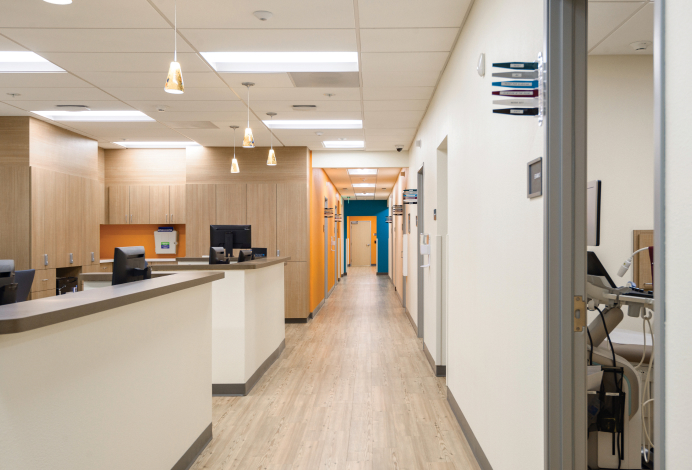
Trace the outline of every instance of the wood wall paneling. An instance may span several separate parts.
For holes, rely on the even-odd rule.
[[[170,223],[182,224],[186,223],[186,198],[185,194],[186,188],[186,184],[177,184],[169,186],[170,196],[169,202],[170,206]]]
[[[632,268],[633,278],[633,282],[640,288],[648,290],[653,290],[653,285],[650,256],[648,251],[643,251],[635,256]],[[633,230],[633,252],[642,248],[654,245],[654,230]]]
[[[87,178],[97,180],[99,176],[98,159],[98,142],[62,128],[57,127],[46,122],[31,118],[29,122],[30,136],[30,166],[39,166],[54,171]]]
[[[277,188],[277,248],[282,256],[290,256],[292,261],[308,261],[309,245],[309,238],[305,236],[309,229],[309,217],[308,213],[309,195],[307,185],[300,183],[278,183]]]
[[[216,223],[224,225],[243,225],[247,223],[247,185],[243,183],[236,183],[234,184],[220,184],[216,185]]]
[[[30,300],[36,300],[49,297],[53,297],[56,295],[56,291],[55,286],[53,288],[48,290],[30,293]]]
[[[186,149],[129,149],[117,150],[105,149],[105,184],[110,185],[169,185],[186,183]]]
[[[84,213],[86,222],[83,227],[84,231],[84,250],[83,265],[95,265],[99,263],[100,259],[100,222],[102,218],[102,205],[89,202],[92,201],[98,201],[102,191],[102,184],[98,180],[84,179],[86,185],[86,189]]]
[[[85,242],[84,237],[87,218],[84,209],[86,201],[86,179],[77,176],[67,175],[67,205],[68,223],[66,224],[67,230],[67,243],[68,249],[66,266],[81,266],[86,261],[84,255],[84,248]],[[70,253],[72,256],[72,262],[70,262]]]
[[[150,206],[150,197],[149,186],[137,185],[133,185],[129,187],[130,222],[131,224],[149,224]]]
[[[98,181],[105,184],[105,149],[99,147],[98,150]]]
[[[19,165],[28,166],[30,158],[30,146],[29,117],[0,116],[0,165]]]
[[[252,246],[259,248],[267,248],[267,257],[276,257],[277,227],[276,223],[277,217],[277,191],[276,184],[270,183],[251,183],[247,185],[247,224],[252,225]]]
[[[69,231],[68,208],[68,195],[67,191],[68,183],[68,175],[61,173],[54,172],[55,190],[54,189],[55,204],[54,211],[55,215],[54,219],[55,241],[55,264],[52,263],[49,255],[49,267],[53,267],[57,268],[69,266],[69,248],[68,243]]]
[[[2,165],[0,171],[0,259],[15,259],[15,269],[21,270],[30,268],[31,262],[31,239],[30,235],[31,221],[31,174],[28,166],[10,165]]]
[[[130,217],[129,200],[129,186],[125,185],[113,185],[108,187],[108,224],[129,224]]]
[[[166,185],[153,185],[149,187],[149,223],[156,224],[165,224],[169,223],[170,213],[170,186]]]
[[[310,313],[309,305],[308,266],[308,262],[296,262],[290,261],[286,263],[284,276],[285,282],[285,318],[307,318]]]
[[[33,269],[45,269],[44,254],[46,254],[45,245],[45,207],[46,199],[45,192],[49,186],[53,186],[48,181],[52,175],[50,171],[35,167],[30,169],[31,177],[31,226],[30,230],[31,236],[31,260],[30,267]]]
[[[216,186],[213,184],[192,184],[186,186],[186,256],[191,257],[200,257],[209,253],[209,226],[216,224]]]

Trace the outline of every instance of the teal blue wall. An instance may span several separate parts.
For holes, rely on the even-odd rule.
[[[386,222],[386,218],[388,214],[387,200],[347,201],[344,202],[344,221],[347,222],[347,217],[352,216],[377,216],[377,245],[378,261],[377,272],[388,273],[388,252],[389,226]],[[348,264],[346,245],[346,241],[344,238],[344,265]]]

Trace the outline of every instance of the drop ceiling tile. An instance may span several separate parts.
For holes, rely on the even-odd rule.
[[[256,2],[229,2],[225,0],[177,0],[178,27],[182,29],[212,28],[247,29],[311,29],[318,25],[324,29],[343,28],[355,28],[353,0],[331,0],[327,2],[320,0],[302,0],[298,2],[290,2],[274,1],[260,5]],[[153,0],[154,4],[172,21],[174,16],[174,0]],[[273,13],[273,17],[264,23],[251,14],[258,9],[267,9]]]
[[[30,113],[22,109],[20,109],[12,105],[0,102],[0,116],[32,116]]]
[[[416,0],[360,0],[359,5],[360,28],[395,28],[418,27],[451,27],[456,28],[460,27],[467,12],[472,2],[471,0],[438,0],[433,4]]]
[[[26,51],[27,49],[19,45],[13,41],[5,37],[0,36],[0,51]],[[2,32],[0,29],[0,35]]]
[[[75,103],[75,100],[71,100],[67,101],[63,100],[39,100],[35,101],[15,100],[11,100],[12,104],[17,107],[29,111],[39,111],[58,110],[57,105],[83,104],[89,106],[90,109],[96,111],[131,111],[133,108],[124,103],[116,100],[108,101],[87,101],[79,100],[79,103]],[[6,102],[10,102],[10,100],[5,100]]]
[[[7,97],[23,101],[62,101],[67,100],[74,101],[74,104],[86,104],[80,101],[107,101],[116,100],[115,98],[96,88],[24,88],[16,87],[8,88],[2,87],[0,90],[0,99],[4,99],[8,93],[19,93],[21,96],[15,98]],[[0,75],[0,84],[4,84],[4,81]]]
[[[239,101],[238,97],[228,88],[189,88],[186,86],[184,94],[178,95],[173,95],[165,92],[163,86],[155,88],[111,88],[105,87],[103,90],[122,100],[127,101],[210,101],[218,100],[219,101]]]
[[[80,77],[98,87],[103,88],[158,88],[163,89],[167,74],[167,70],[155,72],[79,72]],[[225,88],[226,84],[214,72],[194,72],[184,71],[183,75],[186,92],[187,93],[194,88]]]
[[[407,146],[412,139],[414,135],[407,136],[385,135],[381,135],[377,136],[366,136],[366,142],[371,143],[384,143],[391,144],[391,151],[395,150],[395,145],[403,145]]]
[[[364,134],[362,129],[346,129],[336,130],[338,129],[320,130],[322,131],[304,129],[302,130],[290,130],[278,129],[274,131],[275,135],[282,137],[299,137],[307,139],[314,138],[325,140],[338,140],[339,137],[357,137],[362,139]],[[318,136],[316,132],[320,132],[322,135]]]
[[[440,72],[444,66],[449,54],[448,52],[386,52],[384,53],[365,53],[361,54],[362,60],[362,69],[363,73],[382,72],[418,72],[422,70]]]
[[[364,111],[365,119],[365,129],[374,128],[406,128],[417,127],[423,116],[423,111]]]
[[[216,124],[217,121],[235,121],[243,123],[247,118],[247,114],[244,112],[230,112],[212,111],[205,111],[201,112],[167,112],[163,113],[153,112],[146,112],[146,114],[160,122],[177,121],[210,121]],[[251,113],[250,118],[252,124],[254,119]],[[244,129],[245,124],[242,124],[242,128]]]
[[[363,97],[364,101],[399,100],[430,100],[434,90],[434,86],[407,86],[401,87],[384,85],[380,87],[364,85],[363,92]]]
[[[39,55],[64,69],[77,74],[83,72],[157,72],[162,74],[164,82],[171,61],[173,61],[173,53],[80,53],[46,52]],[[179,53],[178,57],[184,78],[186,72],[211,72],[210,68],[197,54],[189,53]]]
[[[334,101],[345,100],[360,100],[360,90],[357,88],[260,88],[253,87],[251,91],[251,105],[253,100],[277,101],[282,100],[330,100]],[[325,94],[332,94],[335,96],[329,97]],[[240,89],[234,88],[239,93],[241,93]]]
[[[420,70],[416,71],[382,71],[368,72],[362,71],[364,89],[368,87],[430,87],[435,86],[440,75],[440,71],[428,70]]]
[[[172,55],[174,50],[174,33],[171,27],[164,29],[116,29],[94,28],[66,29],[58,28],[36,29],[26,29],[12,28],[0,29],[0,33],[14,40],[40,55],[45,52],[87,53],[108,52],[136,53],[153,52],[167,53]],[[178,52],[194,52],[187,43],[179,37],[177,42]]]
[[[70,126],[81,131],[93,134],[116,135],[133,130],[144,131],[162,129],[167,129],[167,127],[158,122],[69,122]]]
[[[181,130],[187,137],[192,139],[204,146],[220,147],[218,146],[233,147],[233,134],[232,129],[228,129],[208,130],[204,129],[200,130],[189,130]],[[253,133],[256,146],[261,147],[270,147],[270,137],[268,132],[263,132],[253,129]],[[281,146],[274,140],[275,151],[278,159],[280,157]],[[236,142],[238,147],[242,145],[242,136],[239,132]],[[240,169],[242,173],[242,158],[239,158]]]
[[[331,111],[321,112],[317,111],[305,112],[287,111],[286,113],[280,113],[273,118],[276,120],[289,120],[293,121],[310,120],[362,120],[362,115],[360,111]],[[264,120],[269,120],[269,116],[264,115],[266,111],[259,111],[251,102],[251,109],[258,113],[259,116]],[[273,110],[271,107],[269,110]]]
[[[117,131],[110,132],[106,131],[102,132],[98,131],[94,133],[99,137],[99,140],[114,142],[125,140],[134,141],[153,141],[157,142],[166,141],[182,141],[186,140],[183,133],[167,128],[155,129],[121,129]]]
[[[17,87],[30,88],[34,87],[43,88],[90,88],[93,86],[70,73],[6,73],[1,75],[1,82],[2,87]]]
[[[357,51],[355,29],[340,29],[329,28],[325,29],[184,29],[180,31],[195,47],[199,52],[263,52],[308,51],[312,52],[329,51]]]
[[[52,28],[58,25],[64,28],[81,28],[87,25],[91,28],[168,28],[169,24],[160,15],[148,2],[139,0],[120,0],[116,1],[76,1],[67,7],[38,1],[15,1],[3,2],[2,11],[0,18],[0,27],[19,28]]]
[[[429,102],[428,100],[402,100],[398,101],[389,100],[385,101],[364,101],[364,107],[365,111],[423,111],[426,109]]]
[[[623,25],[614,32],[591,52],[591,54],[598,55],[649,55],[653,54],[653,47],[649,47],[647,51],[636,51],[631,48],[630,44],[638,41],[654,41],[654,3],[648,3],[644,8],[637,13]]]
[[[588,49],[590,50],[604,39],[621,25],[640,8],[646,3],[644,2],[589,2],[588,21]]]
[[[361,29],[360,33],[361,41],[361,51],[365,53],[372,52],[414,52],[437,51],[450,51],[458,33],[459,28],[410,28],[406,29]]]
[[[375,142],[373,143],[366,141],[366,150],[369,151],[391,151],[393,147],[393,143],[391,144],[379,142]],[[406,145],[404,150],[408,150],[408,145]]]
[[[254,95],[254,90],[261,88],[294,88],[293,83],[287,73],[245,74],[247,73],[220,73],[220,76],[224,82],[237,90],[242,89],[245,97],[247,90],[241,83],[247,82],[256,83],[251,89],[251,96]]]
[[[246,112],[246,105],[240,101],[227,101],[217,100],[195,101],[190,100],[178,101],[170,100],[148,101],[127,101],[127,104],[143,112],[150,113],[155,113],[158,115],[162,115],[166,113],[175,112],[179,113],[184,112],[224,112],[228,111],[237,112]],[[165,107],[165,111],[161,112],[157,111],[161,107]]]
[[[410,128],[405,128],[383,129],[374,129],[366,128],[365,133],[366,137],[380,136],[403,137],[413,137],[418,129],[412,127]]]
[[[360,101],[330,101],[324,100],[316,101],[312,100],[272,101],[254,100],[251,95],[251,108],[256,111],[261,113],[265,113],[270,111],[280,113],[289,113],[297,119],[320,119],[316,115],[327,112],[361,112]],[[313,105],[317,107],[307,110],[294,110],[292,105]],[[283,117],[276,116],[275,119],[287,119],[284,115]]]
[[[377,184],[377,176],[375,175],[349,175],[351,180],[352,185],[353,184]],[[361,190],[357,188],[359,192]]]

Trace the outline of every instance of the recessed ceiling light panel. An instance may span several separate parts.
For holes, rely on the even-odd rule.
[[[349,169],[348,172],[351,175],[377,175],[378,171],[377,169]]]
[[[323,141],[323,147],[330,149],[359,149],[364,148],[364,141],[343,141]]]
[[[72,4],[72,0],[44,0],[44,2],[54,4],[61,5],[65,5]]]
[[[68,111],[30,111],[36,114],[55,121],[92,122],[137,122],[141,121],[150,122],[155,120],[139,111],[78,111],[74,112]]]
[[[360,183],[358,184],[353,184],[351,185],[355,188],[361,188],[374,187],[377,185],[373,184],[364,183]]]
[[[263,121],[266,126],[272,129],[356,129],[362,129],[362,120],[274,120],[272,121]]]
[[[201,145],[193,141],[177,142],[139,142],[123,141],[119,142],[113,142],[127,148],[183,148],[190,147],[199,146]]]
[[[373,197],[376,195],[373,193],[356,193],[356,196],[359,197]]]
[[[358,52],[201,52],[202,56],[208,61],[217,72],[244,73],[271,73],[294,72],[358,72]]]
[[[0,51],[0,73],[67,73],[63,69],[57,66],[35,53],[28,51]]]

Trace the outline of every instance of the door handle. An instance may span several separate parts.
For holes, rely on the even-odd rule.
[[[130,214],[130,221],[131,225],[133,221],[133,216],[134,215]]]
[[[173,223],[173,214],[171,214],[171,223]]]

